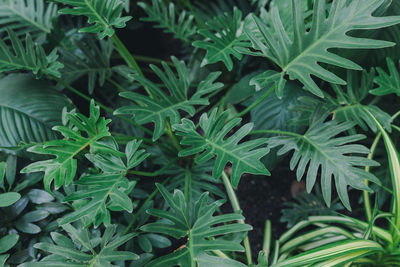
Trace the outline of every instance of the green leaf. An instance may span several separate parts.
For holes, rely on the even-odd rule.
[[[375,78],[374,82],[379,86],[375,89],[370,91],[370,93],[375,95],[382,96],[390,94],[397,94],[397,96],[400,96],[400,76],[398,71],[392,59],[388,57],[386,60],[387,60],[387,64],[389,72],[389,74],[386,73],[383,69],[378,67],[377,70],[379,76]]]
[[[61,114],[64,107],[72,107],[70,100],[58,91],[47,82],[35,80],[29,75],[15,74],[11,74],[0,80],[0,141],[0,146],[7,147],[17,146],[21,142],[27,143],[42,142],[58,138],[56,134],[51,128],[54,126],[61,124]],[[25,100],[29,97],[29,101]]]
[[[64,14],[78,15],[76,16],[83,15],[88,17],[88,23],[94,25],[80,29],[80,32],[99,33],[101,40],[107,36],[112,37],[115,32],[114,28],[123,28],[126,26],[126,22],[133,18],[130,16],[121,16],[124,7],[124,3],[120,1],[112,0],[54,0],[57,2],[64,4],[71,5],[73,8],[64,8],[58,11]]]
[[[1,27],[0,32],[4,32],[7,28],[13,30],[17,36],[22,36],[28,33],[36,38],[44,37],[43,35],[50,33],[53,27],[52,22],[57,15],[57,7],[53,2],[46,5],[44,0],[0,0],[0,23]]]
[[[222,174],[224,168],[229,161],[232,165],[231,178],[232,185],[236,187],[238,185],[240,178],[243,173],[249,173],[259,175],[270,175],[269,172],[259,160],[270,151],[265,147],[261,147],[268,140],[262,138],[249,141],[241,142],[244,137],[252,130],[254,124],[250,123],[246,124],[229,137],[225,138],[230,131],[241,122],[241,118],[235,118],[225,123],[229,115],[227,111],[217,116],[217,109],[214,109],[209,117],[205,112],[200,119],[200,127],[205,132],[203,136],[198,133],[194,124],[191,120],[186,119],[182,119],[181,124],[174,124],[173,127],[177,135],[184,137],[181,142],[182,145],[191,145],[191,147],[183,149],[179,152],[179,156],[183,157],[196,154],[201,153],[195,160],[199,163],[205,162],[217,155],[212,174],[214,178],[218,179]]]
[[[207,203],[208,193],[204,193],[194,204],[193,211],[190,216],[187,210],[191,208],[188,207],[183,194],[181,190],[175,190],[173,195],[168,192],[161,184],[156,184],[164,198],[170,208],[168,211],[153,209],[148,210],[148,213],[161,219],[156,222],[147,224],[141,227],[141,230],[154,233],[159,233],[179,239],[187,237],[188,242],[181,248],[172,253],[154,260],[145,266],[193,266],[198,260],[199,256],[211,250],[234,251],[243,251],[243,247],[237,242],[224,239],[223,236],[228,234],[248,231],[252,229],[251,225],[230,222],[243,219],[243,216],[236,214],[226,214],[213,216],[221,204],[220,202]]]
[[[168,90],[169,94],[167,94],[157,85],[151,81],[135,73],[132,77],[139,82],[142,86],[149,88],[155,96],[154,98],[146,97],[141,94],[132,92],[126,92],[120,93],[121,96],[137,103],[137,105],[121,107],[114,112],[115,115],[122,114],[128,114],[133,115],[137,123],[142,124],[153,122],[154,126],[153,141],[159,139],[164,132],[167,118],[169,118],[171,124],[179,123],[181,118],[179,110],[185,111],[191,116],[195,116],[195,105],[209,105],[209,94],[221,88],[223,84],[218,82],[214,83],[219,76],[221,72],[214,72],[209,74],[207,78],[200,83],[191,97],[189,97],[189,89],[191,84],[189,80],[187,69],[184,62],[172,56],[172,60],[178,74],[178,78],[164,61],[163,63],[164,73],[156,66],[150,65],[151,68],[166,86]]]
[[[339,122],[335,120],[327,122],[323,122],[326,116],[323,116],[318,119],[313,121],[310,127],[304,135],[288,132],[283,132],[284,136],[278,136],[270,138],[267,142],[270,148],[278,147],[282,146],[278,152],[278,155],[294,150],[290,163],[290,169],[293,170],[297,166],[296,176],[300,181],[306,173],[306,183],[307,191],[310,192],[315,184],[319,170],[321,171],[321,184],[323,196],[328,207],[331,201],[331,187],[332,177],[334,178],[336,187],[339,197],[347,209],[351,210],[348,194],[348,186],[361,190],[372,191],[364,184],[364,178],[380,185],[380,181],[372,174],[358,167],[373,166],[380,165],[374,161],[361,156],[370,152],[364,145],[355,144],[353,143],[366,137],[358,134],[355,135],[335,137],[354,127],[354,123],[350,122]]]
[[[0,239],[0,253],[4,253],[11,249],[18,241],[19,237],[19,235],[15,234],[8,234]]]
[[[0,39],[0,73],[5,72],[19,70],[24,70],[31,71],[39,78],[43,75],[55,76],[59,78],[61,77],[59,70],[64,65],[57,61],[58,57],[56,49],[55,49],[48,55],[45,54],[43,47],[33,42],[29,34],[26,35],[25,44],[25,48],[17,36],[12,30],[7,30],[8,36],[11,41],[12,51],[7,45],[4,40]]]
[[[331,244],[302,253],[294,257],[287,259],[282,260],[275,264],[271,265],[271,267],[276,267],[289,266],[294,267],[299,266],[305,266],[309,264],[321,263],[326,260],[331,260],[338,259],[338,257],[348,255],[355,255],[347,260],[356,259],[361,255],[367,255],[373,253],[378,253],[383,251],[382,247],[378,242],[367,240],[359,239],[357,240],[348,240]],[[342,263],[341,261],[337,261],[338,264]],[[336,264],[334,265],[328,265],[331,266],[337,266]],[[327,265],[318,265],[321,266],[329,266]],[[358,252],[356,255],[352,254]]]
[[[35,204],[41,204],[50,202],[54,200],[54,197],[47,192],[43,190],[37,189],[33,189],[29,191],[27,195],[30,201]]]
[[[378,127],[374,120],[374,116],[384,128],[390,132],[391,128],[392,119],[390,115],[377,106],[372,104],[364,104],[369,92],[373,87],[373,82],[375,75],[374,71],[369,72],[365,71],[361,72],[347,71],[347,84],[346,89],[336,84],[330,84],[337,97],[332,97],[326,93],[324,99],[317,99],[309,97],[303,97],[300,101],[304,103],[297,107],[302,110],[302,117],[308,118],[318,109],[322,108],[323,109],[334,114],[334,119],[341,122],[347,121],[351,121],[366,131],[370,129],[374,132],[378,132]],[[354,129],[349,129],[351,135],[356,133]]]
[[[9,192],[5,193],[0,193],[0,207],[6,207],[10,206],[16,202],[21,198],[21,195],[19,193],[13,192]]]
[[[64,67],[61,71],[63,81],[67,83],[71,83],[87,75],[89,93],[92,94],[97,82],[100,86],[104,86],[105,80],[111,76],[112,72],[110,64],[110,59],[113,49],[113,43],[109,40],[100,40],[96,42],[96,38],[90,35],[73,42],[74,49],[64,49],[60,50],[61,57],[60,60],[64,65]]]
[[[45,173],[43,182],[46,190],[50,193],[50,183],[54,180],[55,189],[59,188],[64,184],[69,185],[75,176],[77,167],[77,161],[74,157],[80,152],[86,148],[90,147],[91,149],[99,146],[98,141],[102,138],[110,135],[107,125],[111,120],[100,117],[100,109],[92,100],[90,104],[90,116],[86,118],[83,114],[75,113],[74,111],[67,113],[66,117],[70,124],[70,127],[66,126],[57,126],[52,128],[61,133],[65,139],[48,141],[43,144],[36,145],[28,149],[29,152],[40,154],[56,156],[54,158],[43,161],[35,162],[25,167],[21,172],[24,173],[41,171]]]
[[[291,201],[284,203],[284,207],[281,211],[282,215],[280,221],[283,222],[287,222],[287,227],[290,228],[297,223],[308,218],[309,216],[324,215],[336,215],[336,212],[343,209],[343,206],[335,200],[328,209],[325,204],[320,190],[316,190],[316,194],[310,193],[303,193],[297,196]]]
[[[80,178],[75,184],[81,187],[75,192],[70,193],[63,201],[77,201],[87,199],[91,200],[87,202],[83,202],[74,212],[68,214],[59,220],[59,224],[65,224],[73,222],[82,218],[86,218],[85,223],[89,224],[93,223],[96,228],[102,223],[106,225],[110,224],[111,215],[109,211],[120,211],[124,210],[131,213],[133,209],[132,199],[129,196],[137,181],[129,181],[125,176],[128,170],[138,165],[150,155],[142,149],[138,149],[142,141],[132,140],[126,145],[125,154],[122,153],[122,157],[126,157],[126,166],[123,159],[112,154],[101,153],[97,154],[87,154],[86,157],[93,163],[103,171],[103,173],[97,174],[86,175]],[[119,147],[112,147],[117,150]]]
[[[125,210],[132,213],[133,207],[132,202],[128,195],[132,190],[135,183],[131,184],[122,174],[106,174],[102,174],[85,176],[75,183],[79,185],[87,186],[87,189],[82,189],[68,195],[63,201],[72,201],[90,198],[91,200],[75,211],[63,217],[59,222],[59,224],[65,224],[70,223],[85,217],[88,224],[93,223],[96,227],[103,223],[106,225],[110,225],[110,214],[107,208],[113,207],[113,210]]]
[[[349,36],[349,32],[355,30],[364,30],[379,29],[400,23],[400,16],[375,17],[371,15],[382,5],[382,0],[370,0],[367,5],[364,0],[354,0],[350,2],[346,0],[339,0],[332,3],[328,16],[326,16],[326,0],[320,0],[314,1],[314,8],[311,29],[307,31],[304,20],[301,1],[292,0],[291,8],[293,16],[292,22],[293,26],[293,37],[289,36],[283,25],[277,9],[273,8],[271,12],[272,24],[270,28],[252,13],[246,20],[244,29],[256,52],[244,49],[240,52],[268,58],[274,62],[281,68],[280,79],[276,79],[278,97],[282,88],[279,84],[285,79],[284,75],[288,74],[291,80],[296,79],[303,83],[307,90],[318,96],[323,97],[323,92],[310,76],[314,76],[334,84],[345,84],[346,82],[325,67],[319,64],[328,64],[348,69],[361,70],[360,66],[353,62],[329,51],[334,48],[351,49],[380,48],[394,46],[392,42]]]
[[[211,21],[206,22],[206,29],[200,29],[199,33],[206,39],[202,41],[195,41],[193,45],[207,51],[206,55],[201,64],[203,66],[221,61],[225,64],[226,67],[230,72],[233,68],[233,62],[231,57],[238,59],[242,59],[242,54],[236,51],[235,48],[241,46],[245,46],[248,42],[243,42],[244,36],[241,29],[242,19],[242,12],[235,6],[233,9],[233,15],[226,13],[215,18]]]
[[[147,13],[147,17],[140,19],[143,21],[147,21],[157,23],[156,28],[163,28],[165,32],[174,34],[174,37],[182,40],[185,42],[189,42],[192,36],[196,33],[197,27],[193,24],[194,16],[189,14],[184,10],[179,10],[179,16],[177,17],[174,3],[171,1],[167,7],[163,0],[152,0],[151,6],[144,2],[138,2],[138,5],[143,8],[146,13]]]
[[[34,247],[52,255],[39,262],[45,266],[70,266],[65,264],[66,261],[73,260],[72,266],[88,266],[93,263],[97,264],[92,266],[114,266],[110,263],[118,261],[134,260],[139,259],[137,255],[131,252],[125,251],[116,251],[117,248],[131,239],[136,234],[131,234],[120,236],[114,235],[116,228],[113,224],[107,227],[102,237],[98,236],[89,237],[89,231],[86,229],[78,229],[68,224],[62,226],[71,239],[58,233],[51,233],[51,236],[55,244],[44,242],[35,244]],[[97,254],[94,249],[101,243],[97,242],[92,247],[91,243],[95,237],[102,239],[107,239],[112,242],[106,243],[102,243]],[[28,263],[21,266],[43,266]],[[59,261],[50,260],[51,256]],[[49,265],[45,264],[50,261]]]
[[[7,166],[6,162],[0,162],[0,185],[3,184],[6,171],[6,166]]]

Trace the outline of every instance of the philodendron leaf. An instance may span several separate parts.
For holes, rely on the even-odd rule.
[[[0,80],[0,146],[5,147],[13,147],[18,146],[20,142],[30,143],[43,142],[57,138],[57,134],[51,128],[61,124],[62,111],[64,107],[70,108],[73,107],[70,100],[65,96],[57,91],[55,87],[44,81],[35,80],[31,75],[20,74],[10,74]]]
[[[166,94],[158,85],[147,79],[137,74],[131,76],[141,84],[141,85],[150,89],[155,97],[151,98],[135,92],[126,92],[120,93],[121,96],[137,103],[135,105],[122,107],[116,110],[114,114],[126,114],[133,115],[137,123],[142,124],[153,122],[154,126],[153,141],[158,140],[165,131],[167,117],[172,124],[179,123],[181,118],[180,110],[187,112],[189,115],[194,116],[195,112],[195,105],[209,105],[209,95],[223,86],[223,84],[218,82],[214,83],[219,76],[221,72],[214,72],[209,74],[207,78],[198,85],[193,95],[189,98],[189,92],[190,84],[188,72],[184,62],[172,57],[173,64],[174,64],[178,75],[176,76],[169,66],[163,61],[164,72],[155,65],[150,65],[151,68],[166,86],[170,94]]]
[[[191,217],[187,211],[188,207],[183,192],[179,190],[175,190],[173,195],[168,192],[161,184],[156,185],[170,208],[169,211],[154,209],[147,210],[149,214],[158,217],[162,220],[142,226],[140,229],[146,232],[159,233],[170,236],[176,239],[187,238],[188,242],[183,246],[172,253],[156,259],[147,264],[148,267],[189,266],[193,266],[197,263],[201,264],[212,259],[216,262],[214,258],[206,256],[211,250],[232,251],[244,251],[239,241],[232,241],[223,238],[225,235],[234,233],[245,232],[253,229],[250,225],[234,222],[232,221],[242,220],[243,216],[239,214],[226,214],[214,216],[214,214],[221,205],[221,202],[214,202],[208,205],[208,193],[203,193],[199,199],[194,203],[193,212]],[[233,266],[243,266],[232,260]]]
[[[8,37],[11,41],[12,50],[10,49],[3,39],[0,39],[0,72],[13,71],[17,70],[20,71],[24,70],[31,71],[39,78],[43,75],[61,77],[59,70],[64,65],[57,61],[58,57],[57,52],[55,49],[48,55],[46,55],[43,47],[37,44],[35,44],[29,34],[26,36],[25,43],[25,47],[14,32],[11,30],[7,30]]]
[[[50,33],[53,27],[53,20],[57,15],[57,6],[53,3],[45,4],[45,0],[0,0],[0,26],[1,24],[0,32],[6,31],[7,28],[12,28],[18,36],[24,35],[28,33],[36,39]]]
[[[103,147],[97,142],[102,138],[110,135],[107,125],[111,120],[100,117],[100,109],[92,100],[90,104],[90,116],[86,117],[81,114],[73,112],[69,112],[66,117],[70,123],[70,127],[66,126],[57,126],[52,128],[63,135],[64,139],[48,141],[43,144],[36,145],[28,149],[29,152],[55,156],[55,158],[43,161],[35,162],[27,166],[21,171],[22,173],[37,172],[41,171],[45,172],[44,179],[44,185],[46,190],[50,193],[50,185],[54,179],[55,190],[59,188],[64,184],[69,185],[75,176],[77,168],[77,161],[74,157],[80,152],[86,148]]]
[[[94,154],[87,154],[86,157],[104,172],[96,174],[85,175],[73,184],[80,186],[78,190],[70,194],[62,201],[75,201],[80,202],[76,210],[68,214],[59,220],[59,224],[67,224],[84,218],[87,225],[93,223],[96,228],[102,223],[109,226],[111,218],[110,211],[126,211],[131,213],[133,209],[133,204],[129,195],[136,184],[136,181],[130,181],[125,177],[128,170],[137,166],[150,155],[142,149],[138,149],[142,141],[133,140],[126,145],[125,154],[121,153],[121,158],[115,155],[104,153]],[[119,152],[116,146],[114,153]],[[86,199],[91,199],[87,202],[82,202]]]
[[[115,32],[114,28],[123,28],[126,26],[126,22],[133,18],[130,16],[121,16],[124,7],[124,3],[122,1],[110,0],[54,0],[57,2],[68,5],[73,6],[70,8],[63,8],[58,12],[65,14],[78,15],[83,15],[88,17],[88,22],[91,26],[80,29],[80,32],[99,33],[101,40],[107,36],[112,37]]]
[[[233,14],[225,13],[225,14],[214,18],[213,20],[206,22],[207,27],[204,29],[200,29],[199,32],[206,40],[194,41],[193,45],[202,49],[205,49],[207,52],[202,62],[202,66],[222,61],[230,72],[233,68],[233,62],[231,56],[240,60],[243,55],[234,49],[239,46],[244,46],[248,43],[244,42],[245,37],[242,33],[242,12],[235,6],[233,10]]]
[[[395,64],[391,58],[387,58],[387,67],[388,65],[389,74],[388,74],[381,68],[377,68],[377,73],[378,71],[379,76],[375,78],[375,82],[379,87],[375,89],[370,91],[370,93],[376,95],[381,96],[391,94],[397,94],[397,96],[400,96],[400,75],[398,69],[397,69]]]
[[[169,2],[168,7],[164,0],[152,0],[152,3],[150,4],[143,2],[138,2],[138,5],[143,8],[146,13],[148,17],[141,18],[142,21],[147,21],[157,23],[156,28],[163,28],[165,32],[174,34],[175,38],[181,39],[185,42],[189,42],[191,37],[196,33],[197,28],[194,22],[194,15],[191,14],[184,10],[179,10],[177,13],[174,2]],[[179,16],[176,14],[179,13]]]
[[[273,8],[271,12],[272,20],[272,25],[268,26],[259,18],[253,14],[249,15],[246,19],[244,30],[251,42],[252,46],[256,51],[241,49],[242,52],[252,55],[265,57],[273,61],[281,68],[281,72],[276,72],[271,77],[271,69],[253,79],[258,83],[266,79],[275,82],[277,95],[281,97],[287,73],[292,80],[296,79],[303,83],[307,90],[318,96],[323,97],[321,89],[315,82],[311,76],[336,84],[345,84],[346,82],[322,65],[328,64],[348,69],[361,70],[361,66],[328,50],[336,48],[354,49],[379,48],[389,47],[396,44],[385,41],[353,37],[347,33],[356,30],[379,29],[400,23],[400,16],[375,17],[371,15],[382,5],[382,0],[371,0],[367,2],[363,0],[355,0],[351,1],[343,0],[332,1],[328,17],[326,13],[326,0],[314,0],[314,6],[311,29],[307,31],[302,10],[302,1],[292,0],[291,8],[292,12],[293,36],[289,36],[282,22],[277,8]]]
[[[204,132],[204,136],[198,133],[194,124],[191,120],[186,119],[182,119],[181,124],[174,124],[173,128],[178,136],[183,136],[181,143],[183,145],[190,145],[190,147],[184,149],[179,152],[179,156],[183,157],[200,153],[195,162],[203,163],[217,156],[215,162],[213,172],[214,178],[218,179],[222,174],[229,161],[232,165],[231,178],[232,185],[236,187],[243,173],[249,173],[259,175],[271,175],[265,167],[259,160],[270,151],[268,148],[261,146],[268,140],[264,138],[256,139],[249,141],[241,142],[244,137],[254,128],[252,123],[245,124],[231,136],[227,136],[230,131],[242,121],[239,117],[226,122],[229,115],[226,111],[217,116],[217,109],[214,109],[209,116],[205,112],[200,119],[200,127]]]
[[[308,193],[312,190],[320,170],[321,176],[321,185],[323,196],[328,207],[331,202],[332,178],[334,178],[336,187],[339,197],[347,209],[351,210],[348,194],[348,186],[361,190],[372,191],[364,183],[365,178],[366,179],[380,185],[380,181],[371,173],[364,170],[358,167],[373,166],[379,166],[377,162],[361,156],[369,153],[369,149],[362,145],[353,143],[366,137],[359,134],[348,136],[335,137],[354,127],[354,123],[350,122],[342,122],[340,123],[335,120],[323,123],[323,119],[327,116],[324,116],[314,121],[304,135],[289,132],[285,133],[281,136],[276,136],[267,140],[270,148],[281,147],[277,154],[284,154],[292,150],[294,150],[290,163],[290,169],[293,170],[297,167],[296,175],[299,181],[306,175],[306,185]]]
[[[100,267],[105,266],[115,266],[110,263],[119,261],[138,260],[138,255],[128,251],[118,251],[117,249],[136,235],[133,233],[125,235],[116,235],[116,225],[109,225],[105,230],[102,237],[96,237],[101,239],[101,242],[91,242],[95,237],[90,237],[90,233],[86,228],[78,229],[69,224],[66,224],[61,227],[68,233],[69,237],[68,237],[57,232],[52,232],[51,237],[54,243],[46,242],[42,242],[34,244],[34,248],[41,250],[50,255],[43,260],[38,262],[29,262],[18,265],[21,267],[60,266],[77,266],[81,267],[88,266]],[[99,252],[95,252],[96,247],[99,247]]]

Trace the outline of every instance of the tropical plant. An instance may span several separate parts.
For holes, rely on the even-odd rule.
[[[155,0],[149,1],[105,0],[0,0],[0,266],[154,266],[209,267],[348,266],[400,266],[400,157],[398,149],[400,138],[400,77],[398,49],[400,20],[400,4],[391,0],[220,0],[204,2]],[[283,196],[290,190],[291,174],[306,191],[292,199],[269,197],[278,189]],[[282,218],[267,211],[268,207],[257,202],[260,197],[282,212]],[[255,182],[263,196],[253,195]],[[265,221],[265,228],[260,229],[259,220]],[[254,210],[249,206],[252,201],[257,201]],[[257,237],[264,230],[264,240]]]

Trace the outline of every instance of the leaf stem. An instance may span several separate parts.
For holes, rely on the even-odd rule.
[[[141,69],[129,51],[115,33],[111,38],[111,39],[115,45],[117,50],[128,65],[129,66],[137,71],[140,76],[144,77],[143,73]],[[152,94],[150,90],[146,87],[144,87],[144,88],[150,97]]]
[[[119,90],[117,91],[124,92],[128,91],[128,90],[124,88],[115,81],[113,79],[109,78],[107,78],[108,83],[109,82],[113,85]]]
[[[369,196],[369,192],[365,190],[364,189],[363,194],[364,206],[366,218],[369,223],[372,219],[372,213],[371,202]],[[382,135],[381,132],[379,132],[373,142],[370,149],[370,152],[367,157],[368,159],[372,160],[377,146],[379,142]],[[370,172],[370,166],[366,166],[365,169],[366,172]],[[369,183],[367,179],[366,180],[365,178],[364,183],[368,186]]]
[[[147,172],[141,171],[129,170],[128,173],[131,174],[140,176],[153,177],[157,176],[161,174],[169,167],[179,159],[176,159],[178,158],[174,159],[169,162],[168,163],[158,170],[153,172]]]
[[[90,102],[92,98],[82,93],[67,83],[60,79],[54,76],[48,76],[50,77],[62,85],[70,91],[75,94]],[[152,135],[152,132],[146,128],[123,116],[120,116],[121,119],[149,134]],[[110,114],[113,114],[113,109],[109,107],[106,106],[98,101],[95,100],[95,103],[99,106],[104,110]]]
[[[134,225],[137,220],[144,210],[147,204],[156,196],[159,191],[157,187],[155,189],[148,197],[143,203],[130,222],[122,234],[122,236],[127,234]],[[169,176],[168,178],[164,180],[161,184],[164,185],[171,179]]]
[[[117,50],[128,65],[129,66],[134,69],[142,76],[143,76],[143,73],[139,66],[129,51],[115,33],[111,38],[111,39],[115,45]]]
[[[248,113],[249,112],[257,106],[275,90],[275,86],[273,86],[269,89],[259,98],[244,110],[235,116],[237,117],[241,117]]]
[[[229,178],[225,172],[224,170],[222,173],[222,179],[226,190],[233,209],[235,213],[240,213],[241,215],[241,210],[240,205],[238,199],[229,179]],[[248,265],[252,265],[252,260],[251,249],[249,239],[247,234],[243,241],[244,244],[246,257]],[[245,225],[245,221],[242,219],[237,221],[240,223]]]
[[[181,151],[182,149],[182,148],[178,140],[175,135],[174,135],[172,131],[171,126],[168,120],[166,120],[166,127],[165,132],[171,140],[173,144],[178,151]]]
[[[144,62],[153,63],[161,64],[163,62],[170,66],[174,67],[174,64],[172,62],[168,61],[160,60],[160,59],[147,56],[139,55],[133,55],[133,58],[137,60],[138,61]]]
[[[262,250],[264,251],[266,259],[267,258],[268,258],[270,250],[271,244],[271,222],[270,220],[266,220],[265,224],[264,237]]]

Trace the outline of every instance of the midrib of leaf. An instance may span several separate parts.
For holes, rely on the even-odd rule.
[[[50,29],[48,29],[44,27],[40,24],[39,24],[33,20],[26,16],[22,13],[21,13],[17,10],[16,9],[9,6],[5,8],[7,8],[12,12],[16,14],[18,16],[29,22],[31,24],[42,31],[47,32],[45,33],[49,33],[51,32]]]
[[[62,72],[65,74],[69,74],[69,75],[77,73],[81,73],[85,71],[88,72],[96,72],[104,70],[109,70],[109,67],[105,67],[101,68],[91,68],[79,69],[79,70],[77,69],[69,71]]]
[[[177,103],[174,104],[166,107],[164,107],[160,105],[159,106],[163,108],[159,109],[161,110],[155,111],[149,115],[146,116],[141,119],[142,121],[147,120],[156,114],[158,117],[162,118],[161,114],[165,111],[172,110],[170,109],[174,110],[174,108],[185,104],[190,104],[190,100],[184,100],[184,101]]]
[[[85,0],[85,3],[87,6],[92,12],[106,28],[109,28],[109,26],[105,20],[103,19],[101,15],[97,13],[97,12],[92,6],[90,2],[92,1],[88,0]]]
[[[203,140],[205,140],[207,144],[220,150],[224,153],[229,155],[234,158],[238,159],[239,163],[237,164],[243,163],[243,162],[247,165],[252,167],[256,169],[258,169],[258,168],[251,164],[244,161],[239,157],[233,153],[232,153],[224,148],[224,147],[217,144],[218,143],[213,142],[206,138]]]
[[[221,50],[219,51],[212,57],[210,58],[214,60],[216,57],[217,59],[219,54],[223,54],[224,58],[226,56],[222,53],[226,50],[233,47],[233,46],[237,41],[236,37],[233,41],[232,41],[226,46]]]
[[[276,131],[275,134],[279,134],[284,135],[295,137],[299,139],[305,140],[308,143],[313,147],[329,161],[332,165],[336,166],[340,173],[343,166],[336,164],[334,160],[328,156],[325,151],[320,149],[318,145],[305,135],[301,135],[296,133],[284,131]]]
[[[286,73],[289,68],[307,54],[308,52],[321,43],[322,43],[332,34],[341,28],[341,27],[346,26],[347,22],[351,20],[355,17],[360,13],[360,11],[355,13],[351,16],[341,24],[334,28],[330,30],[325,34],[318,39],[318,41],[311,45],[290,62],[289,62],[283,69],[281,65],[282,71]],[[369,4],[365,9],[362,9],[362,11],[366,10],[373,4]],[[303,44],[299,41],[299,45]],[[337,11],[338,10],[335,10],[335,16]],[[301,40],[300,36],[298,40]],[[299,47],[300,49],[301,51],[301,47]]]
[[[9,55],[10,52],[6,50],[2,49],[3,52],[5,52],[5,54],[9,60],[10,61],[2,60],[0,58],[0,62],[2,62],[6,64],[14,66],[20,69],[23,69],[34,70],[34,67],[28,65],[24,65],[18,64],[14,62],[13,61],[13,60]],[[24,63],[26,63],[25,61]]]
[[[191,267],[195,267],[195,263],[196,265],[194,258],[195,258],[194,256],[194,252],[193,245],[194,247],[193,240],[192,230],[191,228],[188,232],[188,248],[190,255]]]

